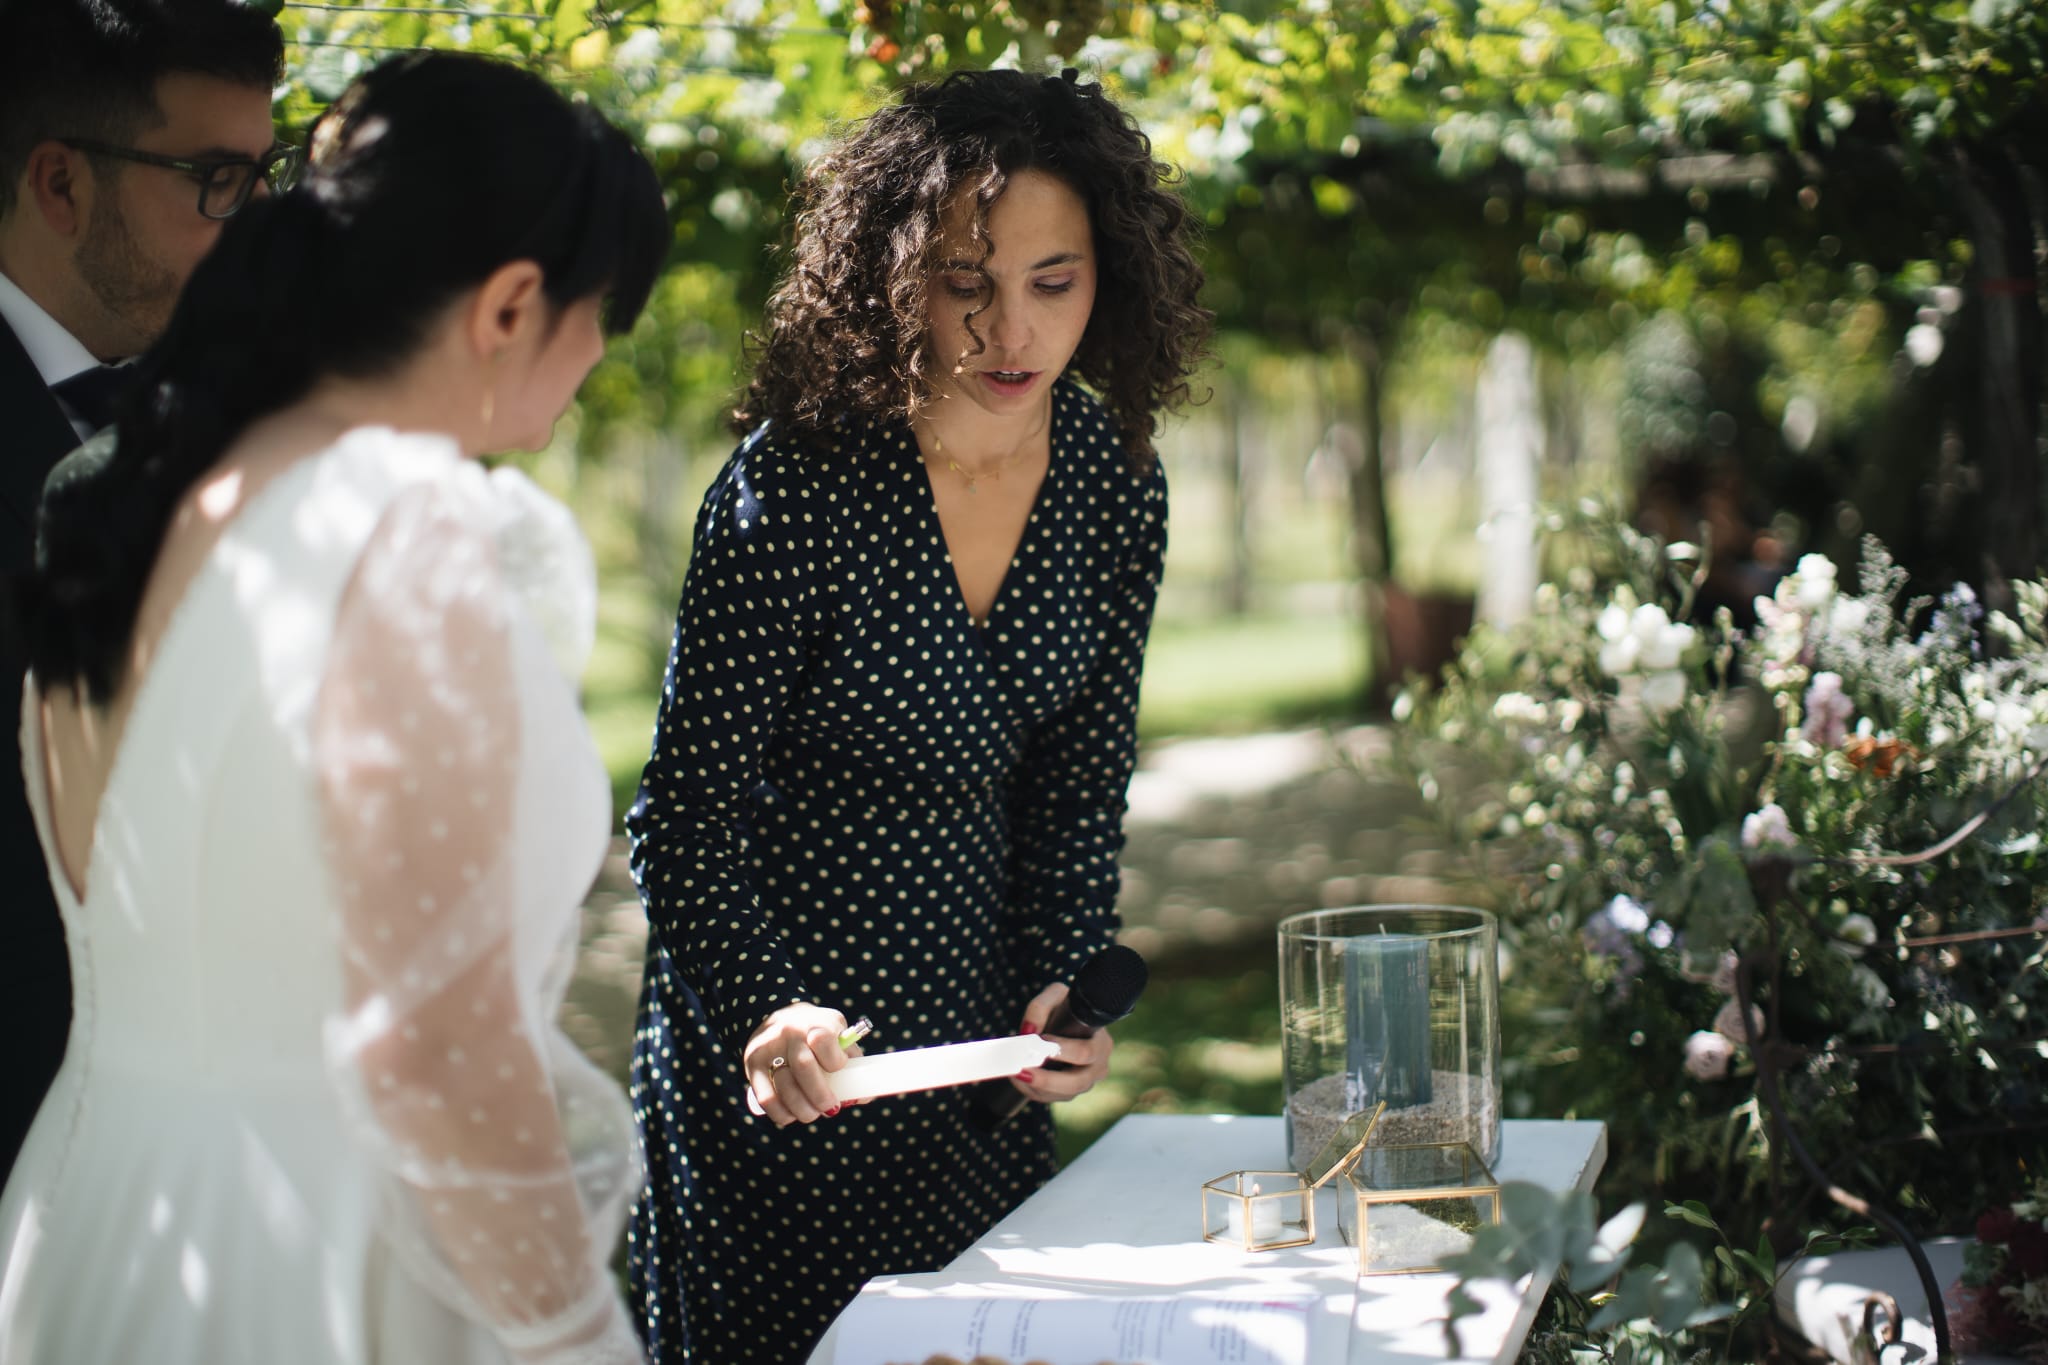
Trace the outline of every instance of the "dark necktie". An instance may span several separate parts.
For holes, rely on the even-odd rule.
[[[54,385],[51,392],[79,419],[98,431],[112,423],[119,401],[133,380],[133,368],[127,366],[101,365],[78,373]]]

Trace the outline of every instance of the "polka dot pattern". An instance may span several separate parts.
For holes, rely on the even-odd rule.
[[[902,425],[868,428],[823,452],[803,453],[764,427],[743,444],[705,496],[650,760],[627,824],[652,931],[631,1084],[651,1181],[629,1227],[629,1270],[653,1365],[799,1361],[866,1277],[941,1266],[1048,1178],[1055,1167],[1049,1111],[1036,1104],[991,1135],[973,1126],[962,1089],[885,1099],[786,1130],[746,1112],[739,1048],[769,1012],[803,999],[876,1021],[869,1053],[1015,1033],[1031,996],[1072,973],[1112,937],[1125,788],[1133,765],[1139,675],[1165,547],[1165,479],[1133,473],[1100,405],[1066,382],[1055,388],[1051,466],[987,623],[976,625],[963,602],[916,444]]]

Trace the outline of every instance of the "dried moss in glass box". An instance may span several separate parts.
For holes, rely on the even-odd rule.
[[[1418,1273],[1440,1270],[1445,1260],[1468,1250],[1480,1225],[1500,1222],[1500,1186],[1489,1167],[1468,1144],[1454,1143],[1365,1147],[1349,1166],[1338,1192],[1340,1233],[1357,1249],[1360,1275]]]

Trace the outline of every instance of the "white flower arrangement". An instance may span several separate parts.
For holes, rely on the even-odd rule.
[[[1407,696],[1401,748],[1425,793],[1472,844],[1480,875],[1514,878],[1497,902],[1520,943],[1517,989],[1542,1002],[1533,1018],[1558,1066],[1555,1090],[1532,1090],[1530,1108],[1664,1115],[1658,1129],[1629,1135],[1655,1152],[1686,1146],[1688,1161],[1725,1162],[1732,1127],[1757,1135],[1743,1155],[1757,1173],[1771,1154],[1756,1112],[1759,1068],[1773,1066],[1808,1142],[1849,1144],[1890,1133],[1869,1170],[1925,1198],[1981,1207],[1988,1167],[1936,1159],[1915,1140],[1948,1124],[1981,1130],[2048,1086],[2048,1056],[2009,1044],[1975,1058],[1971,1039],[2029,1037],[2048,1014],[2041,936],[2048,936],[2048,759],[2048,583],[2014,582],[2003,610],[1987,610],[1966,586],[1919,598],[1879,544],[1866,543],[1853,591],[1830,559],[1808,554],[1756,603],[1756,626],[1687,618],[1704,567],[1698,555],[1674,564],[1653,541],[1618,528],[1607,581],[1581,569],[1545,589],[1545,610],[1511,631],[1478,632],[1436,690]],[[1897,862],[1973,820],[1968,838],[1923,868]],[[1753,1003],[1745,1013],[1734,997],[1743,974]]]
[[[1603,643],[1599,655],[1600,666],[1611,678],[1639,677],[1639,698],[1651,715],[1667,715],[1683,704],[1687,691],[1687,678],[1682,666],[1697,640],[1697,630],[1691,625],[1673,622],[1662,605],[1636,602],[1633,593],[1624,586],[1599,616],[1595,626]]]

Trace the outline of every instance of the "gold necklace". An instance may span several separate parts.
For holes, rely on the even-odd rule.
[[[963,479],[970,495],[978,494],[978,482],[984,478],[999,480],[1005,468],[1022,457],[1028,447],[1021,446],[981,471],[970,471],[944,452],[942,440],[935,429],[931,431],[933,443],[933,459],[944,459],[948,468]]]

